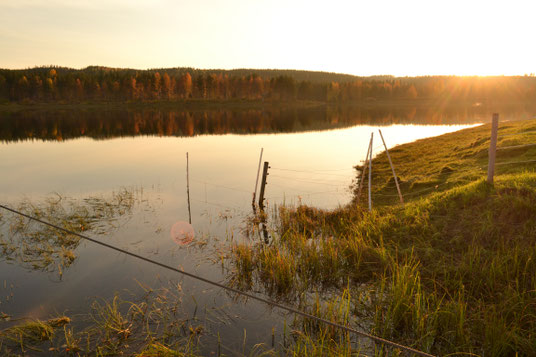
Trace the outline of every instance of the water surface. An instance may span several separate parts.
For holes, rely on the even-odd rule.
[[[244,221],[250,214],[261,148],[265,149],[262,159],[270,164],[266,196],[269,210],[279,204],[295,204],[301,202],[328,209],[347,204],[351,199],[350,187],[356,175],[354,166],[364,160],[371,134],[374,133],[373,154],[384,150],[378,134],[380,128],[389,147],[465,128],[486,121],[490,114],[479,110],[439,113],[409,108],[399,112],[344,110],[311,108],[299,110],[265,110],[192,112],[168,111],[62,111],[5,113],[0,115],[0,202],[16,208],[23,202],[44,205],[47,200],[59,206],[99,211],[106,202],[123,202],[86,233],[109,243],[217,281],[225,281],[226,277],[218,257],[234,241],[246,241],[257,237],[247,237],[243,231]],[[219,333],[230,349],[242,346],[244,328],[248,331],[248,346],[268,341],[273,326],[281,332],[283,320],[292,318],[259,303],[239,301],[219,290],[82,240],[75,248],[76,258],[67,266],[48,265],[36,267],[21,260],[17,252],[3,250],[0,262],[0,306],[0,312],[17,317],[46,318],[55,313],[75,314],[88,311],[88,302],[97,297],[109,298],[121,290],[139,291],[138,281],[156,287],[169,281],[180,282],[185,296],[183,304],[186,311],[224,308],[230,319],[212,323],[211,336]],[[191,220],[196,239],[189,245],[176,245],[169,233],[175,223],[189,220],[186,173],[186,152],[189,158]],[[13,236],[13,214],[3,212],[1,233],[4,242]],[[509,119],[527,118],[534,114],[519,110],[507,115]],[[205,352],[215,351],[215,339],[208,336],[203,347]],[[23,246],[19,236],[14,242],[14,246]],[[402,167],[404,162],[395,162],[395,167]],[[33,222],[30,229],[40,230]]]

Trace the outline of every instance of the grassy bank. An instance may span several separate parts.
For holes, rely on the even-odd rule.
[[[488,153],[490,126],[485,125],[396,147],[390,151],[405,192],[406,205],[399,205],[386,154],[377,155],[373,163],[373,200],[376,207],[369,213],[357,199],[347,207],[328,212],[304,206],[280,208],[271,244],[236,245],[233,249],[231,281],[244,287],[261,287],[267,293],[307,307],[310,303],[310,294],[314,293],[329,306],[329,299],[334,295],[349,296],[350,324],[371,333],[435,354],[465,353],[488,356],[536,355],[536,249],[533,242],[536,237],[536,176],[533,163],[498,165],[495,185],[489,185],[484,179]],[[499,147],[536,142],[536,121],[501,123]],[[524,147],[498,151],[498,163],[536,160],[536,147]],[[325,341],[322,334],[310,333],[309,344],[316,347],[319,341],[345,355],[352,345],[336,338]],[[376,354],[389,355],[397,353],[377,346]]]

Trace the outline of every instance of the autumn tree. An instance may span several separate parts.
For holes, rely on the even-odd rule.
[[[192,94],[192,79],[191,75],[187,72],[185,74],[181,75],[178,81],[177,86],[177,91],[178,95],[182,98],[190,98]]]
[[[167,73],[164,73],[163,77],[162,75],[162,89],[164,97],[169,100],[170,99],[171,99],[173,92],[173,88],[172,81],[170,77]]]
[[[407,98],[412,99],[416,99],[418,96],[418,94],[416,89],[414,85],[412,85],[407,89],[406,94]]]

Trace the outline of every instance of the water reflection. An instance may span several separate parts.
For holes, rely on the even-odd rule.
[[[129,136],[173,136],[184,137],[202,135],[231,134],[286,133],[343,128],[357,125],[426,124],[458,124],[488,122],[492,111],[484,107],[453,107],[440,109],[429,106],[379,107],[331,107],[285,108],[195,111],[146,109],[142,110],[72,110],[0,112],[0,140],[6,142],[34,139],[59,141],[81,137],[89,137],[95,139],[105,139]],[[507,118],[523,119],[531,117],[535,111],[522,107],[502,108],[502,119]]]

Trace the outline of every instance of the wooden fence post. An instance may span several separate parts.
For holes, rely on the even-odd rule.
[[[265,187],[267,183],[266,181],[268,173],[269,164],[268,162],[264,162],[263,174],[262,176],[260,192],[259,197],[259,206],[262,211],[264,208],[264,199]]]
[[[396,186],[400,200],[400,201],[402,204],[404,203],[400,188],[399,186],[398,179],[395,172],[394,166],[391,159],[390,155],[383,136],[381,131],[379,128],[379,132],[389,161],[392,171]]]
[[[261,165],[263,153],[263,148],[261,148],[260,156],[259,161],[257,175],[255,187],[255,191],[253,193],[252,205],[255,210],[255,201],[258,184],[259,177]]]
[[[488,172],[487,181],[491,184],[493,183],[495,168],[496,151],[498,131],[499,113],[494,113],[492,117],[491,134],[489,151]]]
[[[187,187],[187,196],[188,206],[189,220],[190,225],[191,223],[191,211],[190,200],[189,181],[189,160],[188,151],[186,154],[186,169]]]

